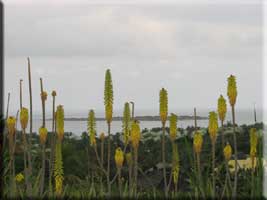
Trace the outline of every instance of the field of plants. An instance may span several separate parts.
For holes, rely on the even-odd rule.
[[[134,110],[134,102],[125,102],[124,107],[122,133],[111,133],[113,114],[113,87],[111,71],[106,70],[103,94],[106,124],[108,128],[108,133],[97,133],[95,113],[93,108],[89,109],[87,125],[87,131],[78,139],[71,137],[71,133],[64,129],[64,107],[60,104],[56,105],[57,90],[49,92],[45,91],[42,78],[40,78],[40,100],[42,104],[42,124],[38,133],[34,133],[32,129],[33,118],[31,70],[30,60],[28,57],[28,76],[29,108],[23,107],[22,94],[22,80],[20,80],[20,108],[15,116],[9,115],[9,105],[10,93],[8,99],[4,135],[4,198],[23,198],[36,197],[53,199],[62,198],[107,198],[111,197],[132,198],[188,198],[193,199],[214,198],[218,199],[257,198],[262,197],[263,170],[262,150],[263,142],[262,135],[263,123],[238,126],[236,122],[235,109],[238,93],[235,75],[229,75],[223,84],[227,89],[227,94],[218,94],[218,101],[209,103],[217,105],[217,110],[210,111],[208,127],[197,127],[196,108],[194,113],[195,119],[195,125],[186,129],[179,128],[178,116],[168,110],[168,91],[164,88],[159,89],[159,99],[155,99],[159,104],[159,114],[162,126],[154,128],[154,132],[140,129],[140,121],[135,119]],[[52,100],[52,113],[46,113],[46,102]],[[46,127],[47,116],[52,116],[52,127]],[[228,111],[232,117],[232,122],[225,123],[225,117]],[[25,133],[28,127],[30,132]]]

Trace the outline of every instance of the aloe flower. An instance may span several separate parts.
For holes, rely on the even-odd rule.
[[[56,145],[56,149],[55,154],[56,152],[55,159],[54,173],[55,185],[55,190],[56,196],[60,197],[62,193],[63,187],[64,174],[63,169],[62,153],[61,150],[61,143],[59,142],[58,141]]]
[[[139,122],[135,121],[132,123],[131,130],[131,139],[132,145],[134,149],[138,149],[139,144],[141,136],[140,125],[139,127]]]
[[[128,142],[129,142],[130,130],[130,124],[131,118],[130,107],[128,102],[126,102],[124,106],[123,119],[123,137],[125,146],[127,146]]]
[[[214,112],[210,112],[209,115],[209,125],[208,129],[209,133],[212,143],[212,168],[213,186],[213,197],[215,197],[215,166],[215,145],[216,139],[218,128],[218,121],[217,114]]]
[[[15,130],[16,118],[12,116],[11,116],[7,118],[7,127],[9,135],[13,137],[15,133]]]
[[[255,164],[255,160],[257,151],[258,137],[256,128],[251,128],[250,131],[250,149],[251,165],[251,178],[252,176],[251,183],[251,197],[253,200],[254,196],[254,192],[255,188],[254,184],[255,184],[254,178]]]
[[[237,95],[237,91],[236,80],[235,76],[231,75],[232,76],[228,77],[228,84],[227,93],[229,100],[231,106],[234,106],[236,102]]]
[[[96,133],[96,129],[95,114],[93,110],[90,110],[88,116],[88,133],[90,138],[90,142],[91,146],[95,146],[96,144],[96,139],[95,137]]]
[[[160,92],[160,117],[163,124],[165,124],[166,120],[167,120],[168,112],[168,96],[167,92],[163,87]]]
[[[175,185],[175,193],[177,193],[177,187],[179,175],[180,167],[179,155],[178,151],[177,144],[174,144],[173,147],[173,152],[172,167],[173,180]]]
[[[227,108],[226,101],[222,95],[221,94],[218,100],[218,112],[219,118],[221,121],[223,125],[223,121],[224,122],[227,110]]]
[[[201,153],[203,141],[203,137],[201,133],[202,132],[196,131],[193,138],[193,144],[195,153],[199,154],[200,153]]]
[[[223,151],[224,152],[224,156],[227,161],[229,161],[232,155],[232,149],[229,143],[228,142]]]
[[[26,130],[25,129],[27,128],[29,116],[28,113],[28,109],[23,107],[22,108],[20,112],[20,121],[22,129]]]
[[[172,142],[176,139],[177,135],[177,115],[176,115],[172,113],[170,117],[170,137]]]
[[[64,133],[64,110],[62,105],[58,105],[60,106],[57,106],[56,117],[56,124],[57,134],[60,141],[64,140],[63,139]]]
[[[118,147],[115,152],[115,162],[118,169],[121,169],[123,164],[124,158],[123,152],[120,147]]]
[[[108,196],[110,196],[111,192],[110,173],[110,153],[111,149],[110,144],[110,134],[111,124],[113,112],[113,87],[111,74],[109,68],[107,71],[106,69],[105,79],[104,98],[105,111],[105,115],[108,126],[108,150],[107,173],[107,178],[108,192]]]
[[[104,97],[105,111],[106,119],[108,123],[111,123],[112,119],[113,109],[113,90],[112,79],[111,74],[109,68],[106,72],[105,79],[105,86]]]
[[[237,164],[238,166],[237,159],[237,153],[238,155],[237,148],[237,142],[235,128],[235,109],[234,109],[236,101],[237,95],[238,94],[237,91],[236,80],[235,76],[231,75],[228,78],[227,94],[228,96],[229,102],[232,108],[232,120],[233,126],[234,144],[235,166],[234,185],[233,194],[233,198],[236,198],[237,188],[237,177],[238,179],[237,172]]]
[[[251,158],[255,158],[256,157],[257,149],[258,139],[257,130],[255,128],[251,128],[250,131],[250,154]]]
[[[210,112],[209,115],[209,125],[208,129],[210,137],[213,143],[214,142],[215,142],[217,136],[218,128],[218,121],[217,114],[214,112]]]
[[[168,115],[168,96],[167,92],[163,87],[160,91],[159,98],[159,105],[160,113],[159,111],[161,121],[162,123],[162,128],[163,132],[162,139],[162,157],[163,169],[164,187],[165,197],[169,196],[168,195],[167,180],[166,173],[166,169],[165,162],[166,164],[165,157],[165,125]]]
[[[39,130],[40,143],[43,145],[46,143],[47,137],[47,132],[48,134],[47,128],[43,127],[40,127]]]
[[[139,122],[135,120],[136,121],[133,121],[131,128],[131,143],[134,150],[134,188],[135,198],[137,194],[136,192],[137,186],[138,169],[138,149],[141,136],[140,125],[139,127]]]

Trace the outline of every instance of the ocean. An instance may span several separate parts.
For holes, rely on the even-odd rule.
[[[72,132],[74,135],[79,136],[84,132],[87,131],[87,121],[65,121],[64,128],[66,132]],[[253,111],[247,111],[241,110],[243,111],[236,111],[236,122],[238,125],[247,124],[254,124],[254,116]],[[161,127],[161,121],[140,121],[140,125],[141,129],[146,129],[144,128],[150,129],[156,127]],[[115,134],[122,131],[122,121],[113,121],[111,125],[111,134]],[[105,121],[97,121],[96,124],[97,135],[102,132],[107,133],[107,125]],[[33,132],[37,132],[42,123],[42,120],[40,116],[35,116],[33,120]],[[182,128],[186,128],[188,126],[194,126],[194,120],[179,120],[178,123],[178,127]],[[68,113],[65,117],[82,117],[86,118],[88,113]],[[203,127],[208,127],[208,120],[198,120],[197,122],[198,126]],[[257,111],[257,122],[263,122],[263,117],[262,112]],[[52,120],[46,120],[46,126],[50,132],[52,128]],[[202,111],[196,114],[199,116],[208,117],[208,111]],[[226,117],[226,121],[231,121],[231,115],[229,112]],[[184,112],[180,115],[193,115],[188,112]],[[139,116],[147,114],[139,112],[135,115]],[[149,115],[154,115],[150,113],[146,115]],[[51,118],[51,116],[47,116],[47,118]],[[29,126],[28,128],[27,132],[29,130]],[[167,126],[169,125],[167,122]],[[20,129],[20,127],[17,128]]]

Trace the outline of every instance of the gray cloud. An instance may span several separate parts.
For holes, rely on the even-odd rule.
[[[158,92],[161,87],[165,87],[169,90],[170,108],[178,111],[196,106],[202,108],[215,109],[219,94],[226,94],[226,80],[228,75],[233,73],[237,76],[239,95],[238,108],[250,108],[254,101],[260,106],[262,102],[262,13],[261,5],[206,5],[118,6],[89,5],[57,6],[10,5],[6,7],[5,21],[6,25],[5,35],[6,65],[6,93],[10,90],[14,98],[18,95],[18,80],[23,76],[26,91],[26,57],[30,55],[32,59],[35,105],[37,111],[41,110],[39,99],[39,76],[44,77],[45,87],[49,92],[54,88],[59,91],[58,102],[64,104],[67,110],[72,111],[93,108],[103,111],[103,89],[105,68],[111,68],[113,77],[115,94],[115,110],[121,110],[125,101],[134,100],[138,108],[154,110],[156,115],[158,108]],[[18,105],[18,98],[12,100],[12,106]]]

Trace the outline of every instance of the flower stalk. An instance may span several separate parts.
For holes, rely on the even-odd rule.
[[[122,194],[122,190],[121,175],[121,169],[123,165],[124,158],[124,154],[120,147],[118,147],[115,152],[115,161],[118,173],[118,178],[119,192],[120,198]]]
[[[231,75],[228,78],[227,97],[228,95],[229,102],[231,106],[232,114],[233,133],[234,139],[234,147],[235,163],[235,167],[234,182],[234,186],[233,193],[232,195],[234,199],[236,199],[237,189],[237,181],[238,183],[237,176],[237,164],[238,166],[237,159],[237,153],[238,155],[237,148],[237,144],[236,133],[235,126],[236,128],[235,119],[235,106],[237,95],[237,91],[236,80],[235,76]]]
[[[212,181],[213,188],[212,195],[214,199],[215,197],[216,188],[215,181],[215,147],[217,134],[218,128],[218,121],[217,114],[214,112],[210,112],[209,115],[209,125],[208,129],[212,145],[212,176],[213,180]]]
[[[138,181],[137,176],[138,178],[138,149],[141,137],[141,134],[139,122],[135,120],[132,124],[131,129],[131,142],[134,152],[134,181],[133,188],[135,198],[137,194],[137,189]]]
[[[255,195],[254,192],[255,194],[254,188],[255,188],[254,186],[255,182],[254,178],[255,170],[255,163],[257,152],[258,137],[256,128],[251,128],[250,131],[250,150],[251,166],[251,198],[253,199]]]
[[[108,150],[107,155],[108,159],[107,164],[107,178],[108,192],[108,196],[112,195],[111,194],[111,190],[110,173],[110,159],[111,143],[110,134],[111,126],[113,111],[113,87],[111,73],[109,69],[106,70],[105,79],[105,83],[104,96],[105,114],[106,120],[108,127]]]
[[[159,97],[160,104],[159,109],[160,107],[160,117],[162,124],[162,157],[163,169],[164,185],[164,189],[165,197],[169,196],[168,195],[167,187],[166,167],[165,152],[165,126],[168,114],[168,96],[167,92],[163,87],[160,91],[160,95],[159,93],[160,99]]]
[[[54,167],[54,158],[55,152],[56,138],[55,131],[56,133],[55,126],[55,102],[56,92],[57,91],[53,90],[51,95],[52,95],[53,100],[52,107],[52,131],[50,142],[51,149],[50,158],[50,163],[49,180],[49,196],[51,197],[53,193],[52,179],[53,175]]]

